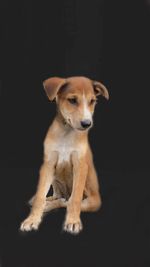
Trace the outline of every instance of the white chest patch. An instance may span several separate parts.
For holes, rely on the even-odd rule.
[[[55,143],[50,147],[49,154],[51,150],[52,151],[57,151],[58,153],[58,164],[65,162],[66,162],[70,161],[70,157],[72,153],[72,152],[76,151],[78,154],[79,158],[85,153],[86,149],[86,145],[82,143],[76,144],[74,137],[75,136],[69,136],[71,137],[65,136],[67,137],[60,138],[58,141],[57,139],[57,143]]]
[[[74,150],[73,148],[69,147],[64,144],[63,144],[58,147],[57,145],[57,150],[59,154],[58,163],[67,162],[70,160],[70,156],[71,154]]]

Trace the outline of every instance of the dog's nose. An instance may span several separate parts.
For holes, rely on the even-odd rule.
[[[91,125],[91,121],[88,119],[86,120],[81,121],[81,125],[83,128],[87,128]]]

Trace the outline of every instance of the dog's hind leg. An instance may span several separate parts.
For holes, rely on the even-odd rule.
[[[82,200],[81,205],[81,212],[92,212],[96,211],[100,208],[101,204],[101,200],[100,197],[95,195],[96,196],[90,196]],[[54,209],[62,208],[66,208],[68,203],[65,198],[53,199],[52,198],[54,197],[48,197],[46,200],[46,204],[44,210],[44,212],[48,212]]]
[[[46,201],[45,206],[43,212],[48,212],[54,209],[62,208],[63,207],[65,208],[67,204],[67,202],[65,198],[57,198],[54,196],[50,196],[46,198]],[[34,196],[28,201],[30,202],[28,202],[31,207],[34,200]]]
[[[48,212],[54,209],[63,208],[65,208],[67,206],[67,202],[65,198],[64,198],[59,195],[54,194],[51,196],[46,197],[46,201],[45,206],[43,212]],[[28,202],[30,206],[32,206],[35,196],[34,196],[28,201],[30,202]]]
[[[56,199],[52,200],[51,199],[49,200],[50,197],[49,196],[46,200],[45,209],[44,207],[44,212],[48,212],[54,209],[62,208],[66,208],[67,204],[67,201],[63,198]]]
[[[67,206],[67,202],[65,197],[64,199],[64,195],[66,198],[66,192],[64,192],[62,184],[61,185],[58,181],[54,180],[52,185],[53,191],[53,195],[46,198],[46,204],[44,210],[44,212],[48,212],[55,209],[62,208],[66,208]]]
[[[86,198],[82,200],[81,205],[81,212],[93,212],[98,210],[101,206],[101,200],[99,195],[97,194],[96,196],[96,194],[92,196],[89,196]]]
[[[98,210],[101,206],[101,199],[99,195],[100,194],[95,195],[86,197],[86,198],[82,200],[81,205],[81,212],[93,212]],[[54,199],[53,196],[49,196],[51,197],[46,198],[46,204],[44,210],[44,212],[48,212],[54,209],[62,208],[66,208],[68,203],[68,201],[64,198]]]
[[[50,196],[46,198],[46,201],[52,201],[58,199],[58,197],[57,197],[53,195],[54,196]],[[35,200],[35,194],[28,202],[28,203],[31,207],[33,204],[34,198]]]
[[[81,211],[84,212],[91,212],[96,211],[100,208],[102,203],[101,198],[99,191],[99,187],[97,175],[92,161],[90,163],[90,167],[88,168],[88,172],[87,179],[84,191],[85,198],[82,200],[81,205]]]
[[[56,182],[55,183],[55,179],[52,184],[53,194],[53,195],[46,197],[46,201],[52,201],[57,199],[62,198],[62,195],[58,186]],[[35,194],[28,202],[29,205],[32,206],[35,196]]]

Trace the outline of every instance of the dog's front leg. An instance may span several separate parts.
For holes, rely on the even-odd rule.
[[[33,203],[30,214],[29,215],[22,223],[20,229],[23,231],[28,231],[33,230],[31,229],[37,230],[42,218],[43,213],[46,201],[46,196],[48,192],[53,180],[55,167],[57,160],[57,153],[55,152],[53,152],[49,161],[45,161],[41,167],[40,172],[39,182],[38,184],[37,191],[34,198]]]
[[[80,218],[81,207],[81,203],[83,196],[83,191],[85,186],[85,182],[86,180],[88,167],[86,163],[84,157],[83,159],[79,158],[77,151],[72,153],[73,174],[73,183],[72,192],[69,200],[67,206],[67,210],[66,217],[64,225],[64,230],[73,234],[78,234],[82,229],[82,224]]]

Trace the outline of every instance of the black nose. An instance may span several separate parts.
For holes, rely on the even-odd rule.
[[[87,119],[88,120],[85,120],[81,121],[81,125],[83,128],[87,128],[91,125],[91,121]]]

